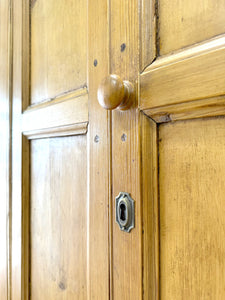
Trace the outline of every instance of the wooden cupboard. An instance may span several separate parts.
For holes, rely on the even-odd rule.
[[[224,4],[222,0],[181,1],[155,0],[107,0],[85,1],[3,0],[0,5],[1,61],[0,81],[1,109],[1,168],[0,172],[2,208],[0,212],[0,240],[1,244],[0,271],[0,300],[99,299],[172,299],[223,299],[225,292],[224,267],[225,263],[224,222],[224,176],[225,78],[224,71],[225,43]],[[110,74],[116,74],[123,80],[129,80],[135,88],[133,103],[129,109],[107,111],[98,104],[97,92],[102,80]],[[135,227],[129,233],[121,231],[116,221],[115,197],[121,192],[128,192],[135,202]]]

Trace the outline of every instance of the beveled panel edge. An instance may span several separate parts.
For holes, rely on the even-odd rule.
[[[157,53],[156,49],[157,37],[157,1],[155,0],[142,0],[141,2],[140,19],[140,43],[141,47],[140,56],[140,69],[142,70],[152,62],[156,57]]]
[[[183,49],[176,51],[175,51],[171,54],[166,55],[158,57],[158,58],[143,71],[141,75],[147,74],[147,73],[152,71],[172,64],[179,63],[184,60],[192,58],[198,56],[206,54],[208,54],[208,52],[214,52],[212,51],[223,49],[225,46],[225,34],[223,34],[218,36],[200,43],[186,47]]]
[[[159,256],[160,252],[159,245],[159,211],[158,204],[159,206],[158,179],[158,137],[157,130],[158,132],[157,124],[152,120],[148,118],[142,113],[140,115],[140,124],[141,156],[141,172],[142,174],[141,179],[142,211],[142,267],[143,289],[143,295],[142,300],[159,300],[160,287],[159,264]]]
[[[47,99],[43,101],[31,105],[23,112],[25,112],[36,109],[45,108],[46,106],[53,105],[69,100],[77,98],[82,96],[88,94],[87,88],[85,87],[81,87],[83,88],[76,89],[72,91],[61,94],[53,98]]]
[[[171,55],[159,58],[148,67],[144,72],[140,74],[140,99],[139,108],[144,111],[146,110],[164,106],[177,104],[205,98],[211,98],[223,95],[225,95],[225,75],[224,71],[225,67],[225,35],[220,36]]]
[[[147,109],[143,111],[146,115],[150,117],[157,123],[163,123],[173,121],[201,118],[220,116],[225,116],[225,95],[222,96],[206,99],[197,100],[183,103],[179,103],[174,105],[170,105],[152,108],[153,109]]]
[[[36,130],[27,131],[23,132],[23,135],[26,136],[27,139],[38,139],[42,138],[59,137],[77,135],[82,135],[87,133],[88,126],[88,122],[83,122],[85,123],[79,123],[68,125],[57,127],[48,128]]]
[[[72,98],[66,101],[60,101],[52,102],[48,104],[38,105],[31,107],[24,112],[22,116],[22,132],[39,132],[54,128],[59,128],[64,127],[68,125],[80,123],[88,123],[88,93],[81,96],[76,98]]]

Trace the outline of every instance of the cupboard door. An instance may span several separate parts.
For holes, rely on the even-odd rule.
[[[96,54],[99,62],[105,57],[106,49],[105,28],[107,24],[107,6],[101,0],[92,7],[80,0],[72,1],[20,1],[13,1],[13,19],[15,25],[13,29],[13,155],[12,226],[12,270],[11,287],[13,300],[64,299],[93,299],[101,295],[105,300],[109,293],[108,217],[109,173],[109,151],[105,152],[108,139],[108,113],[100,110],[96,97],[99,74],[104,74],[107,69],[107,63],[97,68],[94,62]],[[94,53],[92,32],[97,32],[100,43]],[[97,6],[102,16],[96,20],[93,16]],[[88,51],[88,44],[93,51]]]
[[[151,225],[144,234],[144,259],[147,263],[144,267],[144,291],[153,299],[178,299],[222,299],[225,291],[224,270],[225,259],[222,254],[225,246],[223,241],[225,226],[224,219],[223,196],[224,184],[222,179],[224,174],[224,142],[225,86],[224,65],[225,27],[222,21],[225,7],[223,1],[200,1],[197,5],[196,1],[173,1],[161,0],[147,5],[147,1],[141,6],[145,11],[145,15],[151,16],[149,24],[146,17],[142,22],[142,61],[144,70],[140,75],[140,95],[139,108],[146,115],[155,121],[157,138],[158,168],[158,178],[154,181],[158,186],[158,200],[155,195],[148,197],[153,204],[146,205],[148,211],[143,213],[147,225]],[[151,265],[156,266],[157,272],[148,273]],[[150,242],[159,240],[158,247],[152,247]],[[151,45],[155,52],[149,52],[146,45]],[[150,133],[144,138],[144,145],[147,145],[147,140]],[[150,211],[155,207],[159,208],[155,214]],[[149,221],[147,215],[153,216],[153,221]],[[145,175],[146,180],[152,178]],[[146,250],[150,248],[150,255]],[[154,27],[154,35],[151,34]],[[146,38],[147,33],[150,40]],[[157,231],[154,225],[157,224]]]

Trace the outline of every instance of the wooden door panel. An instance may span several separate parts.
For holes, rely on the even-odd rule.
[[[149,268],[144,267],[144,290],[154,299],[169,299],[223,299],[225,290],[224,271],[225,260],[223,256],[225,246],[223,235],[225,226],[223,198],[224,184],[223,180],[224,166],[224,135],[225,115],[224,64],[225,28],[223,22],[224,11],[225,7],[223,1],[201,1],[197,4],[193,1],[175,1],[159,0],[155,8],[154,1],[142,3],[142,13],[145,17],[141,23],[142,50],[141,59],[143,71],[140,75],[140,89],[139,108],[157,123],[158,136],[159,199],[159,220],[157,212],[153,214],[150,209],[150,205],[157,206],[155,197],[150,195],[149,200],[153,204],[143,203],[149,212],[143,212],[143,221],[153,227],[146,234],[146,226],[144,222],[144,231],[143,250],[148,249],[151,240],[153,245],[145,261],[154,266],[158,264],[160,276],[158,278],[157,267],[149,274]],[[153,219],[153,224],[158,224],[159,234],[159,264],[156,247],[158,232],[148,219],[149,214]],[[153,185],[151,173],[149,179],[149,185]],[[148,289],[149,285],[153,286],[153,293]],[[148,178],[143,168],[142,174]],[[159,279],[159,294],[157,294],[158,284]],[[153,188],[157,183],[156,178]],[[143,145],[148,144],[144,140]],[[152,149],[150,144],[149,153]]]
[[[31,277],[30,281],[31,289],[30,291],[31,299],[87,299],[87,200],[87,150],[86,152],[87,145],[86,136],[72,136],[70,137],[40,139],[31,141],[31,175],[30,220],[30,253],[31,257],[30,262]]]
[[[24,35],[24,39],[30,37],[30,48],[26,50],[30,55],[31,65],[27,63],[29,57],[23,57],[25,66],[29,69],[31,86],[23,100],[24,111],[21,118],[23,141],[21,150],[23,154],[22,171],[22,179],[25,183],[22,189],[23,193],[22,204],[23,209],[22,232],[22,298],[30,299],[87,299],[87,207],[88,203],[87,194],[87,139],[88,109],[88,94],[86,86],[87,78],[86,70],[87,60],[87,7],[82,5],[80,1],[75,1],[70,7],[65,1],[58,3],[51,1],[35,1],[30,9],[31,26],[30,35]],[[27,90],[27,85],[25,81],[23,89]],[[28,16],[24,15],[25,23]],[[27,167],[30,160],[30,169]],[[26,103],[31,104],[27,108]]]
[[[103,0],[99,0],[88,6],[86,2],[78,1],[32,1],[31,6],[29,1],[18,0],[13,2],[13,46],[13,145],[12,154],[13,158],[12,217],[12,245],[11,296],[12,300],[47,299],[92,299],[100,297],[107,299],[109,292],[109,234],[110,164],[110,114],[101,109],[96,98],[98,84],[108,71],[108,4]],[[88,38],[90,50],[86,49]]]
[[[223,299],[225,290],[225,261],[224,257],[225,247],[224,237],[225,225],[224,191],[225,187],[224,179],[225,159],[225,138],[224,134],[225,118],[221,117],[212,119],[184,121],[159,125],[159,181],[160,203],[160,266],[161,282],[160,287],[162,299]]]
[[[163,122],[171,120],[166,112],[169,111],[183,114],[184,106],[178,106],[171,108],[172,105],[181,104],[185,102],[195,101],[224,95],[224,58],[225,54],[224,50],[225,40],[224,36],[225,30],[223,19],[225,7],[223,1],[202,1],[199,3],[187,1],[178,1],[174,2],[163,0],[154,5],[155,1],[152,0],[150,4],[145,1],[142,5],[142,14],[144,17],[141,23],[142,51],[140,54],[142,65],[142,69],[145,68],[140,77],[140,92],[139,107],[143,110],[157,122]],[[216,110],[218,115],[217,99],[211,104],[212,110],[212,117]],[[198,103],[197,105],[206,109],[209,104]],[[189,110],[190,106],[185,108],[186,112]],[[219,113],[223,114],[223,106]]]
[[[87,2],[78,0],[76,1],[52,1],[36,0],[31,6],[30,12],[31,24],[30,40],[31,46],[30,50],[31,72],[31,104],[54,98],[59,95],[86,86],[87,84]]]
[[[159,26],[158,39],[159,46],[158,44],[159,55],[164,55],[180,49],[211,38],[225,32],[224,18],[225,10],[224,1],[222,0],[191,1],[187,0],[170,1],[164,0],[160,0],[158,7]]]
[[[224,18],[223,18],[225,11],[224,2],[221,0],[194,1],[182,0],[172,1],[162,0],[158,1],[154,0],[150,1],[146,0],[142,2],[141,9],[141,53],[140,51],[142,70],[157,57],[171,54],[183,48],[188,47],[220,35],[225,32]]]

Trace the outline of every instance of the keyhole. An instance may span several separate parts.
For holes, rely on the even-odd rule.
[[[120,204],[120,220],[124,222],[125,222],[127,217],[126,214],[126,208],[125,204],[121,203],[123,204]]]

